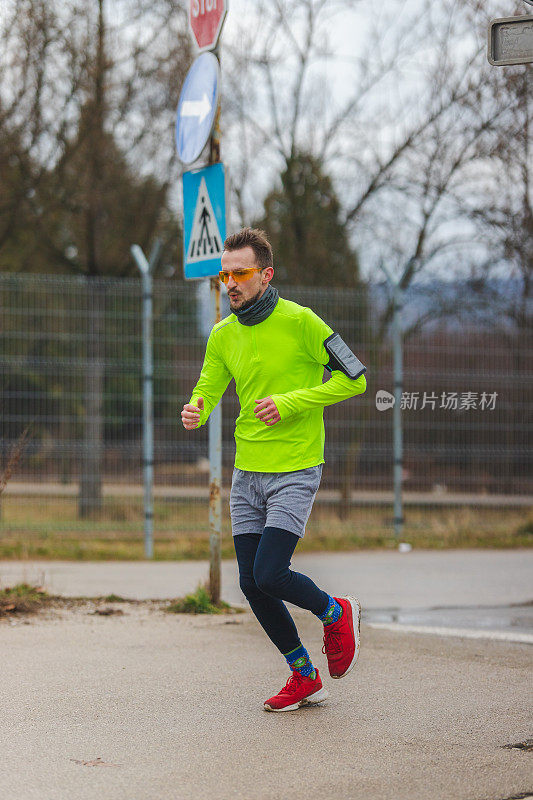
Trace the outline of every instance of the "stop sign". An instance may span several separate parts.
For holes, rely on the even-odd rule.
[[[211,50],[216,47],[218,40],[224,21],[227,12],[229,0],[190,0],[189,11],[189,22],[192,33],[198,45],[200,51]]]

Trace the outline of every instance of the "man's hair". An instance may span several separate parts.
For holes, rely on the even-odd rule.
[[[264,230],[245,227],[238,232],[227,237],[224,243],[224,250],[229,251],[234,251],[250,246],[254,253],[257,265],[262,269],[269,267],[273,267],[273,259],[272,248]]]

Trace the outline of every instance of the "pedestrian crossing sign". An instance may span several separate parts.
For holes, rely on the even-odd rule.
[[[224,164],[217,163],[206,168],[184,172],[183,177],[184,238],[184,278],[193,279],[217,276],[221,268],[221,257],[226,236],[226,189]]]

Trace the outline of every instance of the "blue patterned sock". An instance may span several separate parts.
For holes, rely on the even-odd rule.
[[[328,605],[323,613],[317,615],[322,622],[326,625],[336,622],[342,615],[342,607],[332,596],[328,595]]]
[[[295,649],[284,655],[291,669],[297,671],[303,675],[310,677],[313,681],[316,677],[316,672],[314,667],[311,662],[308,652],[302,644]]]

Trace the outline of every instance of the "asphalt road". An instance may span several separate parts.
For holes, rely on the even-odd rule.
[[[308,575],[333,596],[354,592],[362,601],[364,621],[394,630],[398,627],[441,632],[459,631],[464,636],[477,636],[533,643],[533,550],[476,550],[418,551],[403,554],[396,551],[377,551],[307,554],[295,553],[291,567]],[[193,590],[208,576],[208,561],[156,562],[84,562],[0,561],[0,587],[24,580],[41,583],[51,592],[66,595],[103,596],[112,593],[131,599],[174,598]],[[239,586],[236,560],[222,561],[222,597],[230,603],[248,606]]]
[[[434,606],[508,605],[533,601],[533,549],[496,550],[416,550],[403,554],[396,551],[359,551],[332,553],[303,554],[295,552],[290,568],[307,573],[327,591],[336,594],[355,591],[366,608],[390,607],[412,608]],[[191,590],[208,575],[208,561],[118,561],[96,562],[30,560],[26,561],[0,560],[0,586],[25,578],[44,581],[49,589],[61,594],[103,595],[112,592],[132,599],[167,598],[178,596]],[[245,602],[238,584],[237,564],[235,559],[222,560],[222,595],[229,602]]]
[[[96,617],[88,607],[13,624],[0,622],[2,664],[0,732],[0,797],[12,800],[253,800],[370,800],[498,800],[533,790],[532,753],[504,747],[531,738],[531,648],[523,644],[399,633],[362,626],[362,649],[357,667],[343,680],[330,680],[322,650],[322,626],[316,618],[301,609],[294,612],[295,621],[330,694],[324,704],[282,714],[264,712],[262,701],[281,688],[289,674],[284,661],[249,612],[227,617],[168,615],[148,605],[125,605],[122,616]]]

